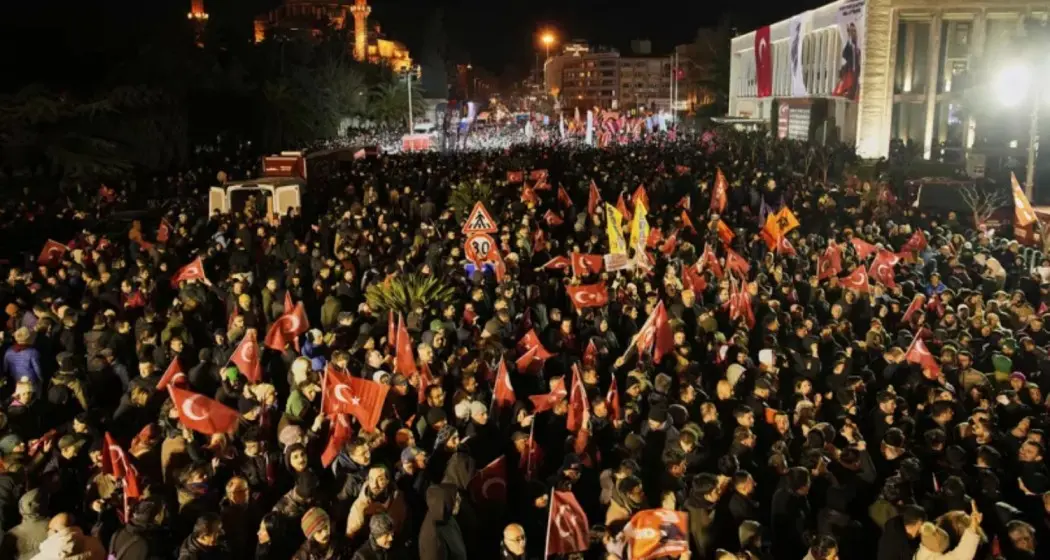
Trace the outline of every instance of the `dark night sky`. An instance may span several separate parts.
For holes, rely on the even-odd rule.
[[[443,9],[451,62],[471,62],[505,78],[523,77],[532,65],[537,47],[536,34],[540,28],[553,27],[561,39],[581,39],[626,50],[631,39],[646,38],[652,40],[654,54],[667,54],[673,45],[691,41],[699,27],[715,25],[727,12],[733,24],[742,32],[819,5],[825,0],[714,0],[689,2],[673,0],[372,0],[373,16],[388,35],[407,44],[418,59],[426,23],[436,9]],[[125,50],[134,50],[139,42],[153,38],[158,28],[184,22],[191,0],[16,0],[5,4],[5,16],[0,19],[0,49],[17,55],[0,58],[0,73],[13,82],[24,82],[25,69],[36,66],[36,72],[59,69],[71,53],[90,53],[96,42],[120,42]],[[221,14],[250,26],[251,14],[263,12],[282,0],[205,0],[207,10],[215,16]]]

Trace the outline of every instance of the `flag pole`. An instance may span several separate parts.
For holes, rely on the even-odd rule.
[[[325,397],[327,386],[327,381],[328,373],[330,365],[326,364],[323,375],[322,382],[320,405],[320,412],[324,415],[324,409]]]
[[[548,521],[546,529],[545,544],[545,551],[544,558],[549,557],[549,540],[553,510],[554,502],[554,488],[552,487],[549,500],[548,509]]]

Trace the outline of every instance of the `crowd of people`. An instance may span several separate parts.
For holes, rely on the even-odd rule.
[[[1046,454],[1050,285],[1023,265],[1016,242],[980,233],[954,216],[931,216],[842,175],[840,164],[825,178],[800,167],[799,146],[725,132],[717,136],[594,148],[529,144],[498,150],[373,156],[310,174],[301,206],[276,220],[254,209],[209,216],[198,198],[219,169],[235,179],[255,170],[221,157],[173,181],[163,233],[138,225],[118,235],[94,224],[48,246],[31,266],[8,263],[0,296],[3,312],[0,435],[0,559],[390,559],[664,558],[813,560],[1046,558],[1050,539],[1050,482]],[[467,261],[462,230],[473,207],[455,193],[466,184],[488,184],[496,250]],[[69,199],[12,203],[67,218],[78,212]],[[128,185],[113,184],[115,205],[128,196]]]

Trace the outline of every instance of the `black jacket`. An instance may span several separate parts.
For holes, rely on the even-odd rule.
[[[888,520],[883,528],[883,532],[878,544],[878,560],[912,560],[918,547],[918,541],[908,537],[902,518],[899,515]]]
[[[467,560],[467,550],[463,535],[453,515],[453,510],[456,491],[453,485],[447,484],[438,484],[430,487],[427,491],[426,498],[428,510],[419,534],[419,554],[420,560]]]

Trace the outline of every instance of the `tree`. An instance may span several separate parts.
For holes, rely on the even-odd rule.
[[[398,79],[392,79],[374,87],[370,95],[368,115],[376,122],[383,125],[395,127],[408,124],[409,100],[408,85]],[[422,92],[417,82],[413,81],[411,85],[412,109],[414,116],[421,116],[425,110],[425,104]]]
[[[422,81],[421,87],[428,96],[442,99],[448,97],[447,44],[447,38],[444,27],[444,13],[441,7],[435,9],[428,19],[424,33],[423,48],[421,53]]]
[[[980,188],[973,184],[969,184],[960,190],[960,194],[964,202],[971,210],[976,228],[981,229],[994,212],[1005,205],[1011,199],[1002,189]]]
[[[693,42],[687,46],[680,63],[685,69],[687,83],[687,94],[696,96],[696,112],[708,115],[724,115],[728,108],[730,61],[730,41],[733,34],[733,29],[728,18],[723,18],[717,27],[699,29]]]

